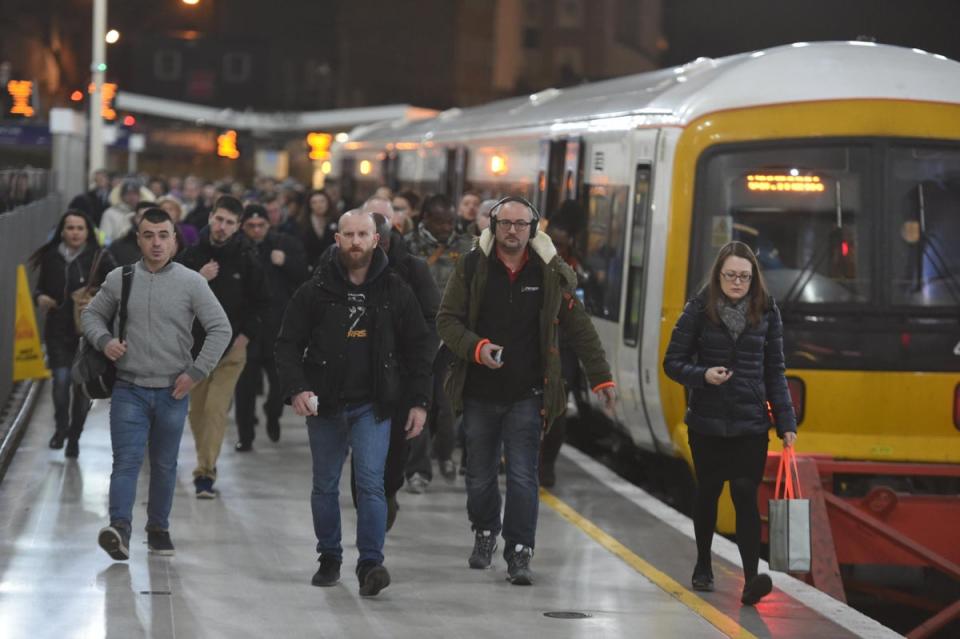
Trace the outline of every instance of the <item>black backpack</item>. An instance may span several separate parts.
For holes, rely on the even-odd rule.
[[[106,355],[87,341],[86,337],[81,336],[79,347],[71,368],[71,380],[89,400],[110,398],[116,379],[116,366]],[[119,319],[118,336],[121,341],[125,339],[125,326],[127,318],[127,306],[133,281],[134,265],[123,266],[122,275],[122,289],[119,310]]]

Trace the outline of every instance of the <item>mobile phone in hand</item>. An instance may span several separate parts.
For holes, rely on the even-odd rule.
[[[502,359],[503,349],[501,348],[494,351],[491,355],[493,360],[498,364],[503,364]]]

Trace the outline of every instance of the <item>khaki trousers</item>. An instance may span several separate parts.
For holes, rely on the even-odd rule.
[[[225,356],[208,376],[194,387],[190,394],[189,419],[195,442],[197,457],[197,466],[193,472],[194,477],[205,477],[216,480],[216,464],[222,445],[226,429],[229,408],[233,399],[235,386],[246,362],[246,348],[231,347]]]

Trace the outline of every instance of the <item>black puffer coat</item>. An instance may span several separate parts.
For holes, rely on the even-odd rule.
[[[771,403],[778,435],[797,430],[796,420],[785,378],[785,366],[783,352],[783,328],[779,311],[773,300],[769,300],[766,311],[758,326],[748,325],[736,341],[727,328],[710,320],[706,312],[706,295],[702,294],[687,303],[673,331],[663,364],[665,373],[672,379],[691,389],[685,421],[690,429],[705,435],[731,437],[763,433],[771,426],[766,405],[767,401]],[[720,386],[708,384],[705,380],[706,369],[717,366],[725,367],[733,371],[731,378]]]

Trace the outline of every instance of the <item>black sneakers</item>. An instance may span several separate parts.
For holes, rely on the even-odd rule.
[[[356,571],[359,583],[359,595],[366,597],[371,597],[376,595],[390,584],[390,576],[387,570],[384,566],[368,562],[361,562],[357,567]]]
[[[312,579],[312,585],[320,587],[327,587],[332,586],[339,582],[340,578],[340,573],[341,561],[329,555],[321,555],[318,559],[320,565]]]
[[[101,529],[98,535],[98,542],[101,548],[114,560],[121,561],[129,559],[129,551],[130,529],[129,525],[121,521],[116,521]]]
[[[236,452],[249,452],[253,450],[253,446],[252,441],[246,441],[240,440],[235,443],[234,448]]]
[[[173,556],[175,553],[175,549],[172,543],[169,532],[165,530],[146,529],[148,549],[150,553],[162,556]]]
[[[490,567],[493,554],[497,547],[497,538],[490,530],[477,530],[475,534],[475,542],[473,550],[469,560],[469,567],[475,569],[485,569]]]
[[[533,585],[533,573],[529,566],[533,553],[533,549],[521,544],[516,544],[512,550],[508,549],[505,553],[505,558],[508,565],[508,575],[507,579],[514,585]]]
[[[79,445],[78,440],[74,439],[68,439],[65,450],[65,458],[77,458],[79,455]]]
[[[216,499],[217,494],[213,486],[214,484],[214,479],[207,477],[199,476],[194,479],[197,499]]]
[[[762,573],[755,576],[746,582],[742,593],[741,602],[745,605],[753,605],[757,603],[772,591],[772,581],[769,575]]]

